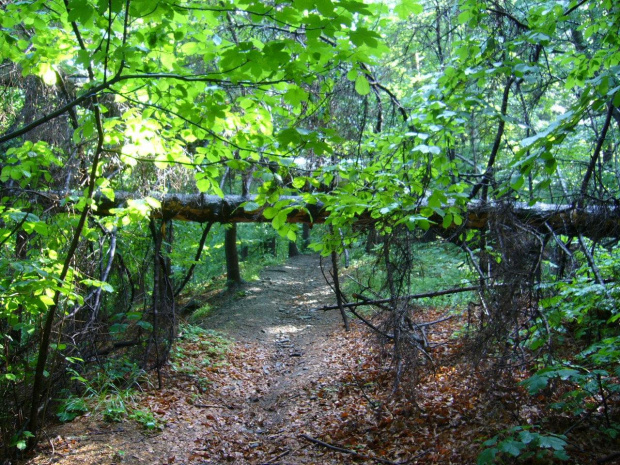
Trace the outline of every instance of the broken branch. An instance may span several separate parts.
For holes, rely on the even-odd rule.
[[[429,298],[458,293],[474,291],[478,290],[478,286],[468,286],[470,287],[459,288],[455,288],[433,292],[414,294],[401,297],[400,299],[412,299]],[[353,294],[353,297],[363,299],[363,302],[354,302],[343,304],[344,307],[353,308],[364,305],[376,305],[378,306],[382,304],[391,302],[392,299],[386,298],[388,299],[369,300],[357,294]],[[320,310],[328,311],[327,310],[339,309],[340,306],[330,305],[314,309],[315,311]]]
[[[349,454],[354,456],[360,458],[367,460],[373,460],[379,463],[390,465],[401,465],[401,462],[395,462],[385,459],[377,457],[370,456],[348,449],[333,445],[312,437],[305,434],[301,434],[300,437],[323,447],[343,453]]]

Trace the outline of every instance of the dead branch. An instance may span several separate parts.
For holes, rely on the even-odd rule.
[[[291,453],[293,451],[290,449],[285,450],[285,451],[274,457],[270,460],[267,462],[262,463],[261,465],[270,465],[275,463],[280,459]]]
[[[572,236],[581,234],[594,239],[605,237],[620,237],[620,208],[608,205],[573,206],[537,203],[532,205],[522,202],[501,202],[495,201],[483,202],[472,200],[466,205],[462,225],[458,228],[475,229],[484,229],[488,227],[489,218],[497,211],[508,211],[516,218],[535,230],[547,233],[549,225],[557,234]],[[269,205],[260,206],[253,204],[255,196],[226,195],[222,198],[214,195],[194,194],[166,194],[154,193],[150,196],[161,203],[161,208],[153,210],[152,217],[203,223],[214,222],[226,223],[241,222],[269,222],[272,218],[266,218],[263,213]],[[331,213],[330,208],[320,201],[306,202],[305,198],[300,196],[282,196],[278,200],[289,201],[290,210],[287,216],[287,223],[324,223]],[[93,214],[102,216],[114,214],[115,209],[122,208],[131,200],[140,200],[135,193],[116,191],[113,201],[100,193],[95,193],[94,200],[97,207]],[[51,191],[43,193],[30,193],[37,196],[45,195],[47,206],[57,211],[66,211],[71,203],[67,201],[72,193]],[[435,214],[428,218],[439,233],[449,233],[441,227],[443,218],[439,215]],[[362,212],[356,216],[357,221],[371,224],[377,221],[371,217],[370,212]],[[419,204],[419,209],[426,208],[427,204],[423,199]],[[33,202],[41,205],[41,198]]]
[[[615,452],[607,456],[597,459],[597,463],[600,464],[610,462],[620,458],[620,452]]]
[[[376,332],[383,337],[387,339],[393,339],[394,336],[386,333],[377,327],[372,323],[365,318],[363,316],[356,312],[355,307],[350,307],[349,310],[355,316],[374,331]]]
[[[459,293],[474,291],[478,290],[478,286],[468,286],[470,287],[459,288],[455,288],[439,291],[424,293],[414,294],[401,297],[400,299],[406,299],[410,300],[412,299],[429,298]],[[344,307],[353,308],[364,305],[379,305],[391,302],[391,299],[387,299],[369,300],[357,294],[353,294],[353,297],[363,299],[363,302],[352,302],[343,304]],[[325,306],[318,308],[312,310],[314,311],[323,310],[325,311],[330,310],[339,309],[339,306],[333,305]]]
[[[370,456],[348,449],[333,445],[312,437],[305,434],[301,434],[300,437],[323,447],[336,451],[343,453],[349,454],[362,459],[367,460],[372,460],[381,463],[389,465],[401,465],[407,462],[395,462],[385,459],[377,457]]]

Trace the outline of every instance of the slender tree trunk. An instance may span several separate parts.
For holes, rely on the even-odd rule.
[[[509,76],[505,85],[503,94],[497,131],[492,149],[489,158],[486,169],[480,182],[474,186],[470,195],[470,199],[473,199],[482,187],[482,192],[481,197],[483,202],[488,201],[488,193],[489,187],[494,181],[494,165],[501,146],[501,142],[503,137],[505,125],[505,117],[507,112],[510,90],[514,80],[514,76]]]
[[[17,233],[16,239],[15,254],[17,260],[23,260],[27,258],[27,252],[29,248],[29,242],[30,236],[24,231],[22,230]],[[14,330],[16,329],[11,328],[10,333],[11,338],[18,346],[21,345],[22,339],[22,333],[21,329]],[[17,318],[18,324],[22,323],[24,309],[22,305],[21,305],[14,311]],[[5,343],[9,347],[9,343],[8,339]]]
[[[365,246],[365,250],[368,254],[372,253],[376,245],[380,242],[379,234],[374,225],[369,228],[368,232]]]
[[[350,330],[348,318],[343,303],[342,295],[340,287],[339,278],[338,255],[336,251],[331,252],[332,270],[332,275],[336,297],[338,308],[339,306],[340,311],[346,331]]]
[[[242,282],[240,271],[239,261],[236,242],[237,242],[237,232],[236,223],[231,223],[225,232],[225,251],[227,275],[227,281],[229,286],[235,286],[241,284]]]
[[[302,227],[302,246],[303,250],[307,250],[310,243],[310,226],[306,223],[304,223]]]
[[[579,206],[583,206],[587,191],[589,182],[594,172],[595,167],[598,160],[610,126],[614,107],[613,103],[609,103],[605,121],[601,132],[597,141],[597,143],[581,185],[579,199],[577,203]]]
[[[154,244],[153,267],[153,281],[152,304],[152,337],[150,343],[154,349],[156,358],[155,366],[157,367],[158,381],[158,388],[162,389],[163,385],[161,373],[159,367],[160,363],[159,344],[160,307],[163,297],[161,294],[161,268],[159,262],[159,256],[161,251],[162,239],[162,231],[157,229],[154,221],[151,221],[151,228]],[[145,367],[148,367],[148,359],[150,350],[145,350]]]
[[[300,253],[296,243],[297,242],[291,241],[288,244],[288,256],[290,257],[294,257],[299,255]]]
[[[263,254],[269,253],[275,257],[277,254],[277,241],[275,237],[269,237],[267,238],[262,240],[261,243],[263,250]]]
[[[194,263],[190,267],[186,275],[181,283],[175,291],[174,296],[177,297],[183,290],[192,277],[196,264],[200,259],[207,238],[213,223],[209,222],[204,228],[194,260]]]
[[[383,255],[385,266],[387,281],[390,293],[390,305],[393,311],[391,316],[392,320],[393,340],[394,344],[393,353],[393,360],[395,375],[393,390],[393,395],[397,392],[400,386],[403,364],[401,332],[403,321],[403,312],[399,306],[398,294],[397,292],[394,274],[394,267],[390,255],[391,238],[389,235],[383,243]]]

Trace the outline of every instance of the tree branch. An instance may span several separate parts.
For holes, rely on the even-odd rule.
[[[479,290],[478,286],[468,286],[470,287],[459,288],[455,288],[439,291],[409,295],[401,297],[400,300],[411,299],[429,298],[452,294],[474,291]],[[370,300],[356,294],[352,294],[354,298],[363,298],[362,302],[343,303],[343,307],[354,308],[358,306],[369,305],[379,305],[392,302],[390,298],[374,300]],[[332,305],[330,306],[325,306],[314,309],[315,311],[324,310],[324,311],[337,309],[340,307],[336,305]],[[429,325],[424,323],[419,324],[420,325]]]
[[[391,465],[399,465],[407,462],[395,462],[385,459],[379,457],[375,457],[359,453],[353,450],[347,449],[337,446],[330,444],[305,434],[302,434],[299,436],[306,440],[326,448],[339,452],[349,454],[361,459],[368,460],[372,460],[382,464]]]
[[[608,130],[610,126],[614,108],[613,102],[608,104],[608,109],[603,127],[598,139],[594,152],[592,156],[581,186],[578,204],[581,206],[584,200],[589,182],[593,173],[607,135]]]

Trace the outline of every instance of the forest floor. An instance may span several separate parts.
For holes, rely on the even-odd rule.
[[[404,377],[401,393],[392,395],[393,379],[389,354],[362,325],[353,321],[351,331],[345,331],[338,311],[316,311],[318,307],[334,303],[333,294],[322,275],[318,256],[301,255],[284,264],[265,268],[260,279],[211,300],[212,312],[200,325],[219,333],[182,333],[163,374],[164,389],[157,389],[154,375],[150,387],[127,401],[134,411],[151,412],[160,426],[151,432],[127,417],[120,422],[107,422],[98,414],[86,414],[69,423],[47,427],[36,453],[27,461],[27,465],[60,464],[323,464],[417,464],[474,464],[485,440],[512,424],[542,424],[544,412],[514,383],[524,372],[491,380],[483,370],[475,370],[459,356],[461,342],[452,335],[462,322],[459,315],[433,326],[428,338],[437,345],[430,354],[434,361],[417,369],[418,388],[405,389],[413,383]],[[435,321],[446,314],[445,309],[427,311],[425,321]],[[221,335],[234,342],[223,352]]]

